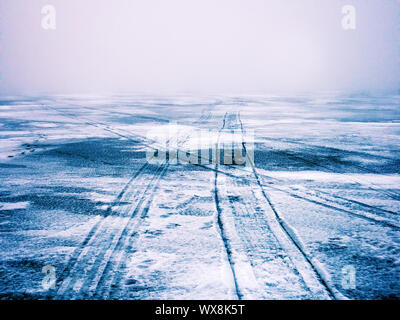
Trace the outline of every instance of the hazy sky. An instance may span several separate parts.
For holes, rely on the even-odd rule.
[[[71,93],[76,92],[195,92],[232,93],[312,91],[323,90],[380,91],[399,90],[400,83],[400,2],[395,0],[130,0],[0,0],[0,7],[0,93],[47,92]],[[56,13],[56,30],[44,30],[41,25],[42,7],[47,4],[55,5]],[[356,7],[356,30],[342,29],[342,7],[349,4]]]

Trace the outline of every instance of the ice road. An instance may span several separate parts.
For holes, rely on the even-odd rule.
[[[270,96],[153,96],[149,95],[2,97],[0,103],[0,298],[5,299],[393,299],[400,299],[400,96],[355,96],[328,93],[316,95]],[[205,162],[171,161],[169,157],[152,163],[146,155],[161,141],[148,138],[148,131],[164,133],[173,123],[177,153],[184,157],[188,156],[188,149],[197,151],[196,132],[209,129],[209,136],[217,151],[225,132],[236,132],[237,146],[246,148],[246,142],[239,140],[250,131],[254,131],[253,160],[244,165],[211,160],[213,152],[197,154],[207,158]]]

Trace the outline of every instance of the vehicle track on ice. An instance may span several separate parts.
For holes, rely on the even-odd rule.
[[[280,217],[266,195],[257,173],[253,165],[253,176],[243,175],[243,170],[237,169],[220,171],[217,160],[214,170],[215,174],[214,195],[217,212],[216,221],[222,239],[224,243],[228,261],[233,275],[237,295],[239,299],[256,298],[273,298],[273,292],[279,292],[277,298],[287,297],[292,298],[306,297],[319,298],[343,298],[330,283],[329,277],[325,273],[316,260],[310,257],[294,232]],[[76,257],[76,263],[67,268],[66,273],[70,275],[63,281],[59,290],[59,295],[64,298],[100,298],[109,297],[112,288],[117,283],[116,279],[118,270],[123,257],[123,248],[129,247],[129,237],[134,235],[133,222],[127,221],[127,231],[119,230],[119,239],[109,238],[99,243],[112,243],[109,249],[101,251],[100,257],[105,257],[102,262],[93,255],[89,260],[81,256],[86,253],[91,245],[92,237],[85,240],[87,245],[80,250],[81,254]],[[253,185],[259,185],[261,194],[254,197],[253,203],[237,204],[235,199],[243,192],[222,195],[218,180],[218,173],[224,173],[224,177],[242,181],[248,190]],[[274,260],[276,256],[284,257],[275,271],[281,272],[282,265],[289,270],[290,279],[278,279],[278,284],[271,282],[260,285],[256,277],[263,278],[262,273],[266,274],[271,273],[263,265],[264,260]],[[239,115],[231,115],[225,114],[222,130],[228,127],[243,130]],[[139,197],[137,202],[140,207],[133,210],[133,217],[145,217],[146,213],[151,202]],[[85,119],[87,124],[97,126],[122,137],[132,139],[131,135],[122,134],[101,123],[97,123]],[[259,214],[260,209],[268,217],[268,221],[262,221],[253,213]],[[255,206],[263,196],[268,201],[270,209],[265,203]],[[80,261],[87,261],[88,268],[78,267]],[[233,181],[229,185],[233,186],[232,190],[239,190],[237,182]],[[234,221],[237,216],[241,217],[243,223],[238,224]],[[292,292],[286,289],[292,286],[300,286]],[[266,233],[273,234],[273,238],[266,239]],[[275,251],[270,248],[270,244],[275,241]],[[101,231],[96,230],[90,233],[94,236]],[[230,209],[227,210],[225,205],[227,198]],[[253,227],[246,230],[245,225],[250,226],[252,222]],[[143,210],[141,207],[143,203],[148,203]],[[300,281],[307,290],[301,289]],[[259,228],[259,224],[264,224],[265,228]],[[280,286],[279,290],[270,288]],[[224,213],[230,211],[231,216]],[[287,260],[291,260],[293,268]],[[129,190],[129,185],[123,189]],[[248,233],[251,228],[254,233]],[[82,277],[72,275],[82,274]],[[151,188],[150,183],[146,188]],[[294,280],[297,276],[300,280]],[[158,169],[157,173],[163,172]]]
[[[347,299],[334,286],[330,278],[318,260],[311,255],[301,241],[294,229],[292,229],[282,217],[274,206],[264,188],[253,161],[254,160],[249,158],[246,148],[246,142],[243,138],[242,143],[243,148],[246,153],[247,159],[250,163],[252,172],[259,191],[265,200],[264,203],[269,205],[263,206],[269,227],[278,241],[289,255],[291,260],[302,277],[307,286],[316,298],[321,294],[322,298],[328,297],[334,299]],[[240,129],[243,137],[245,132],[243,124],[238,111],[237,116],[238,121],[240,124]]]
[[[321,168],[329,172],[332,172],[340,175],[347,176],[346,178],[360,186],[364,186],[368,189],[377,193],[382,194],[394,200],[400,200],[400,194],[398,191],[390,189],[382,189],[380,186],[373,182],[359,179],[354,177],[348,177],[346,173],[340,172],[336,172],[331,166],[322,164],[315,159],[311,159],[300,156],[292,151],[282,150],[276,147],[270,146],[272,150],[289,158],[305,163],[305,164]],[[375,174],[381,174],[380,172],[366,168],[365,166],[359,165],[353,163],[349,164],[343,161],[337,160],[334,162],[339,165],[345,165],[349,167],[353,167],[359,170],[364,173]],[[293,142],[288,140],[280,139],[270,139],[266,138],[265,140],[272,141],[284,146],[290,145],[294,145],[298,144],[309,147],[314,145],[303,143],[297,142]],[[340,150],[338,149],[330,148],[326,148],[326,150]],[[324,147],[318,146],[313,146],[316,147],[322,148]],[[380,157],[382,159],[386,159],[388,158]],[[395,159],[390,158],[391,161]],[[375,158],[379,158],[377,155]]]
[[[215,222],[218,231],[223,242],[226,253],[227,258],[233,278],[235,293],[238,299],[243,299],[243,293],[240,288],[238,281],[238,276],[233,255],[232,248],[231,240],[229,240],[229,235],[227,234],[226,227],[223,221],[222,214],[222,210],[220,204],[218,188],[218,177],[219,155],[220,157],[219,150],[220,136],[222,131],[224,130],[227,123],[227,119],[228,113],[225,113],[222,127],[219,132],[216,144],[216,154],[215,165],[214,188],[214,198],[216,209],[216,213]]]
[[[385,227],[397,230],[400,230],[400,225],[397,218],[398,214],[392,211],[385,210],[378,207],[370,206],[364,203],[337,196],[318,190],[318,192],[311,190],[300,190],[289,187],[283,188],[272,185],[263,184],[263,188],[284,193],[291,197],[309,202],[329,209],[333,210],[332,215],[334,211],[340,214],[344,214],[356,217],[363,220]],[[265,175],[259,175],[263,178],[269,178]],[[272,179],[278,181],[278,179]]]
[[[400,224],[396,221],[386,214],[395,214],[397,213],[384,210],[378,207],[370,206],[362,202],[356,201],[346,198],[324,193],[320,190],[316,193],[311,194],[308,190],[300,191],[290,187],[286,190],[273,186],[268,185],[267,188],[272,189],[286,193],[295,198],[300,199],[334,210],[337,212],[355,216],[364,220],[395,229],[400,229]],[[149,140],[142,136],[137,134],[133,135],[129,132],[123,129],[116,129],[104,123],[98,122],[83,118],[83,123],[100,128],[110,133],[120,137],[134,141],[138,140],[147,147],[155,149],[163,147],[153,141]],[[198,165],[206,169],[215,171],[230,176],[235,176],[235,172],[241,173],[242,169],[235,170],[233,173],[226,170],[222,169],[217,166],[213,169],[209,167]],[[211,118],[211,112],[206,107],[203,111],[199,119],[192,124],[194,125]],[[73,115],[48,106],[44,107],[62,114],[68,118],[78,119]],[[272,179],[279,182],[281,179],[272,178],[263,174],[257,173],[258,177]],[[376,213],[367,212],[359,207],[367,208]],[[296,157],[306,163],[310,162],[302,158]],[[370,189],[379,192],[379,190],[366,186]],[[240,179],[246,179],[246,177],[236,176]],[[317,165],[314,161],[313,164]]]
[[[112,204],[108,208],[105,216],[98,217],[86,238],[73,253],[57,282],[57,299],[109,299],[121,278],[119,272],[126,258],[126,254],[132,247],[136,237],[136,232],[146,217],[159,183],[169,166],[168,160],[158,165],[153,165],[146,162],[134,175],[128,182]],[[115,129],[103,123],[98,123],[85,118],[84,123],[102,128],[111,133],[131,140],[135,138],[144,138],[125,131],[121,134],[119,129]],[[206,113],[203,112],[201,116],[194,124],[210,116],[210,112]],[[48,108],[61,113],[70,118],[76,118],[72,115],[64,113],[52,108]],[[188,140],[188,135],[177,138],[184,140]]]
[[[91,295],[98,299],[112,299],[117,287],[121,280],[121,275],[119,271],[124,264],[124,257],[126,253],[131,251],[134,246],[135,236],[136,232],[139,228],[140,224],[146,217],[154,196],[158,188],[158,182],[162,177],[166,171],[169,164],[168,160],[159,167],[158,169],[160,173],[154,178],[158,180],[148,195],[146,190],[143,196],[147,198],[146,203],[140,214],[140,218],[137,222],[133,222],[132,227],[129,227],[127,232],[124,232],[119,239],[115,249],[116,253],[111,256],[107,263],[103,263],[103,267],[100,274],[96,278],[97,281],[89,288],[90,292],[95,292]],[[187,134],[182,136],[178,134],[179,143],[185,142],[191,136]],[[203,112],[198,120],[193,123],[195,124],[206,118],[206,113]],[[136,207],[134,211],[138,211]]]
[[[108,295],[114,282],[114,276],[113,271],[117,272],[123,258],[124,250],[131,238],[135,236],[135,231],[146,216],[160,180],[168,169],[168,162],[165,161],[159,165],[152,165],[147,162],[137,171],[124,187],[113,203],[108,208],[104,217],[98,217],[85,239],[73,253],[66,266],[58,277],[56,299],[74,299],[101,298]],[[72,114],[67,113],[48,106],[42,106],[47,109],[55,111],[67,117],[104,130],[112,134],[137,142],[135,139],[139,138],[139,142],[143,142],[143,137],[132,134],[125,130],[116,129],[107,124],[90,120],[86,118],[82,120]],[[104,276],[106,272],[112,276],[106,281]],[[124,207],[126,203],[131,204]]]
[[[229,166],[231,174],[218,176],[218,162],[215,168],[215,199],[217,210],[217,220],[225,246],[235,281],[237,296],[241,299],[290,299],[309,298],[316,299],[345,298],[332,285],[328,275],[323,270],[318,261],[311,257],[299,240],[295,233],[279,215],[266,194],[260,181],[253,163],[249,171]],[[225,115],[223,130],[228,129],[240,130],[243,138],[244,131],[239,114]],[[245,150],[247,144],[242,140],[241,144]]]
[[[123,189],[116,201],[109,209],[109,214],[105,217],[99,218],[84,241],[76,250],[62,274],[62,278],[57,293],[57,298],[68,299],[82,299],[95,297],[99,298],[108,293],[114,279],[111,271],[117,269],[122,259],[127,245],[135,235],[135,231],[146,216],[160,180],[168,168],[168,162],[155,167],[151,165],[145,164]],[[106,282],[105,272],[112,275]],[[124,202],[130,204],[124,206]]]

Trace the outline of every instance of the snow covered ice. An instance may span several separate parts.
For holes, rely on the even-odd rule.
[[[285,96],[250,95],[246,96],[160,96],[140,95],[80,96],[18,96],[0,98],[0,297],[4,299],[368,299],[400,299],[400,125],[400,96],[369,96],[326,93],[311,95]],[[169,163],[168,159],[155,163],[147,161],[146,154],[154,141],[147,139],[148,131],[165,131],[172,122],[176,127],[176,138],[184,148],[196,149],[193,138],[198,130],[211,130],[215,140],[222,129],[255,133],[253,167],[221,163]],[[54,266],[54,274],[47,272],[45,266]],[[54,287],[45,286],[53,281]]]

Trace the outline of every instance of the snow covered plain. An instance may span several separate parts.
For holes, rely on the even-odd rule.
[[[344,96],[337,93],[299,96],[189,96],[183,95],[158,97],[142,95],[92,96],[2,97],[0,102],[0,297],[4,299],[332,299],[400,299],[400,96]],[[179,142],[189,144],[196,129],[211,129],[217,132],[223,128],[255,131],[254,167],[217,164],[174,164],[167,161],[154,165],[145,160],[150,141],[145,137],[150,130],[164,130],[170,122],[175,123]],[[43,272],[44,266],[54,266],[55,275]],[[47,288],[55,278],[55,288]]]

